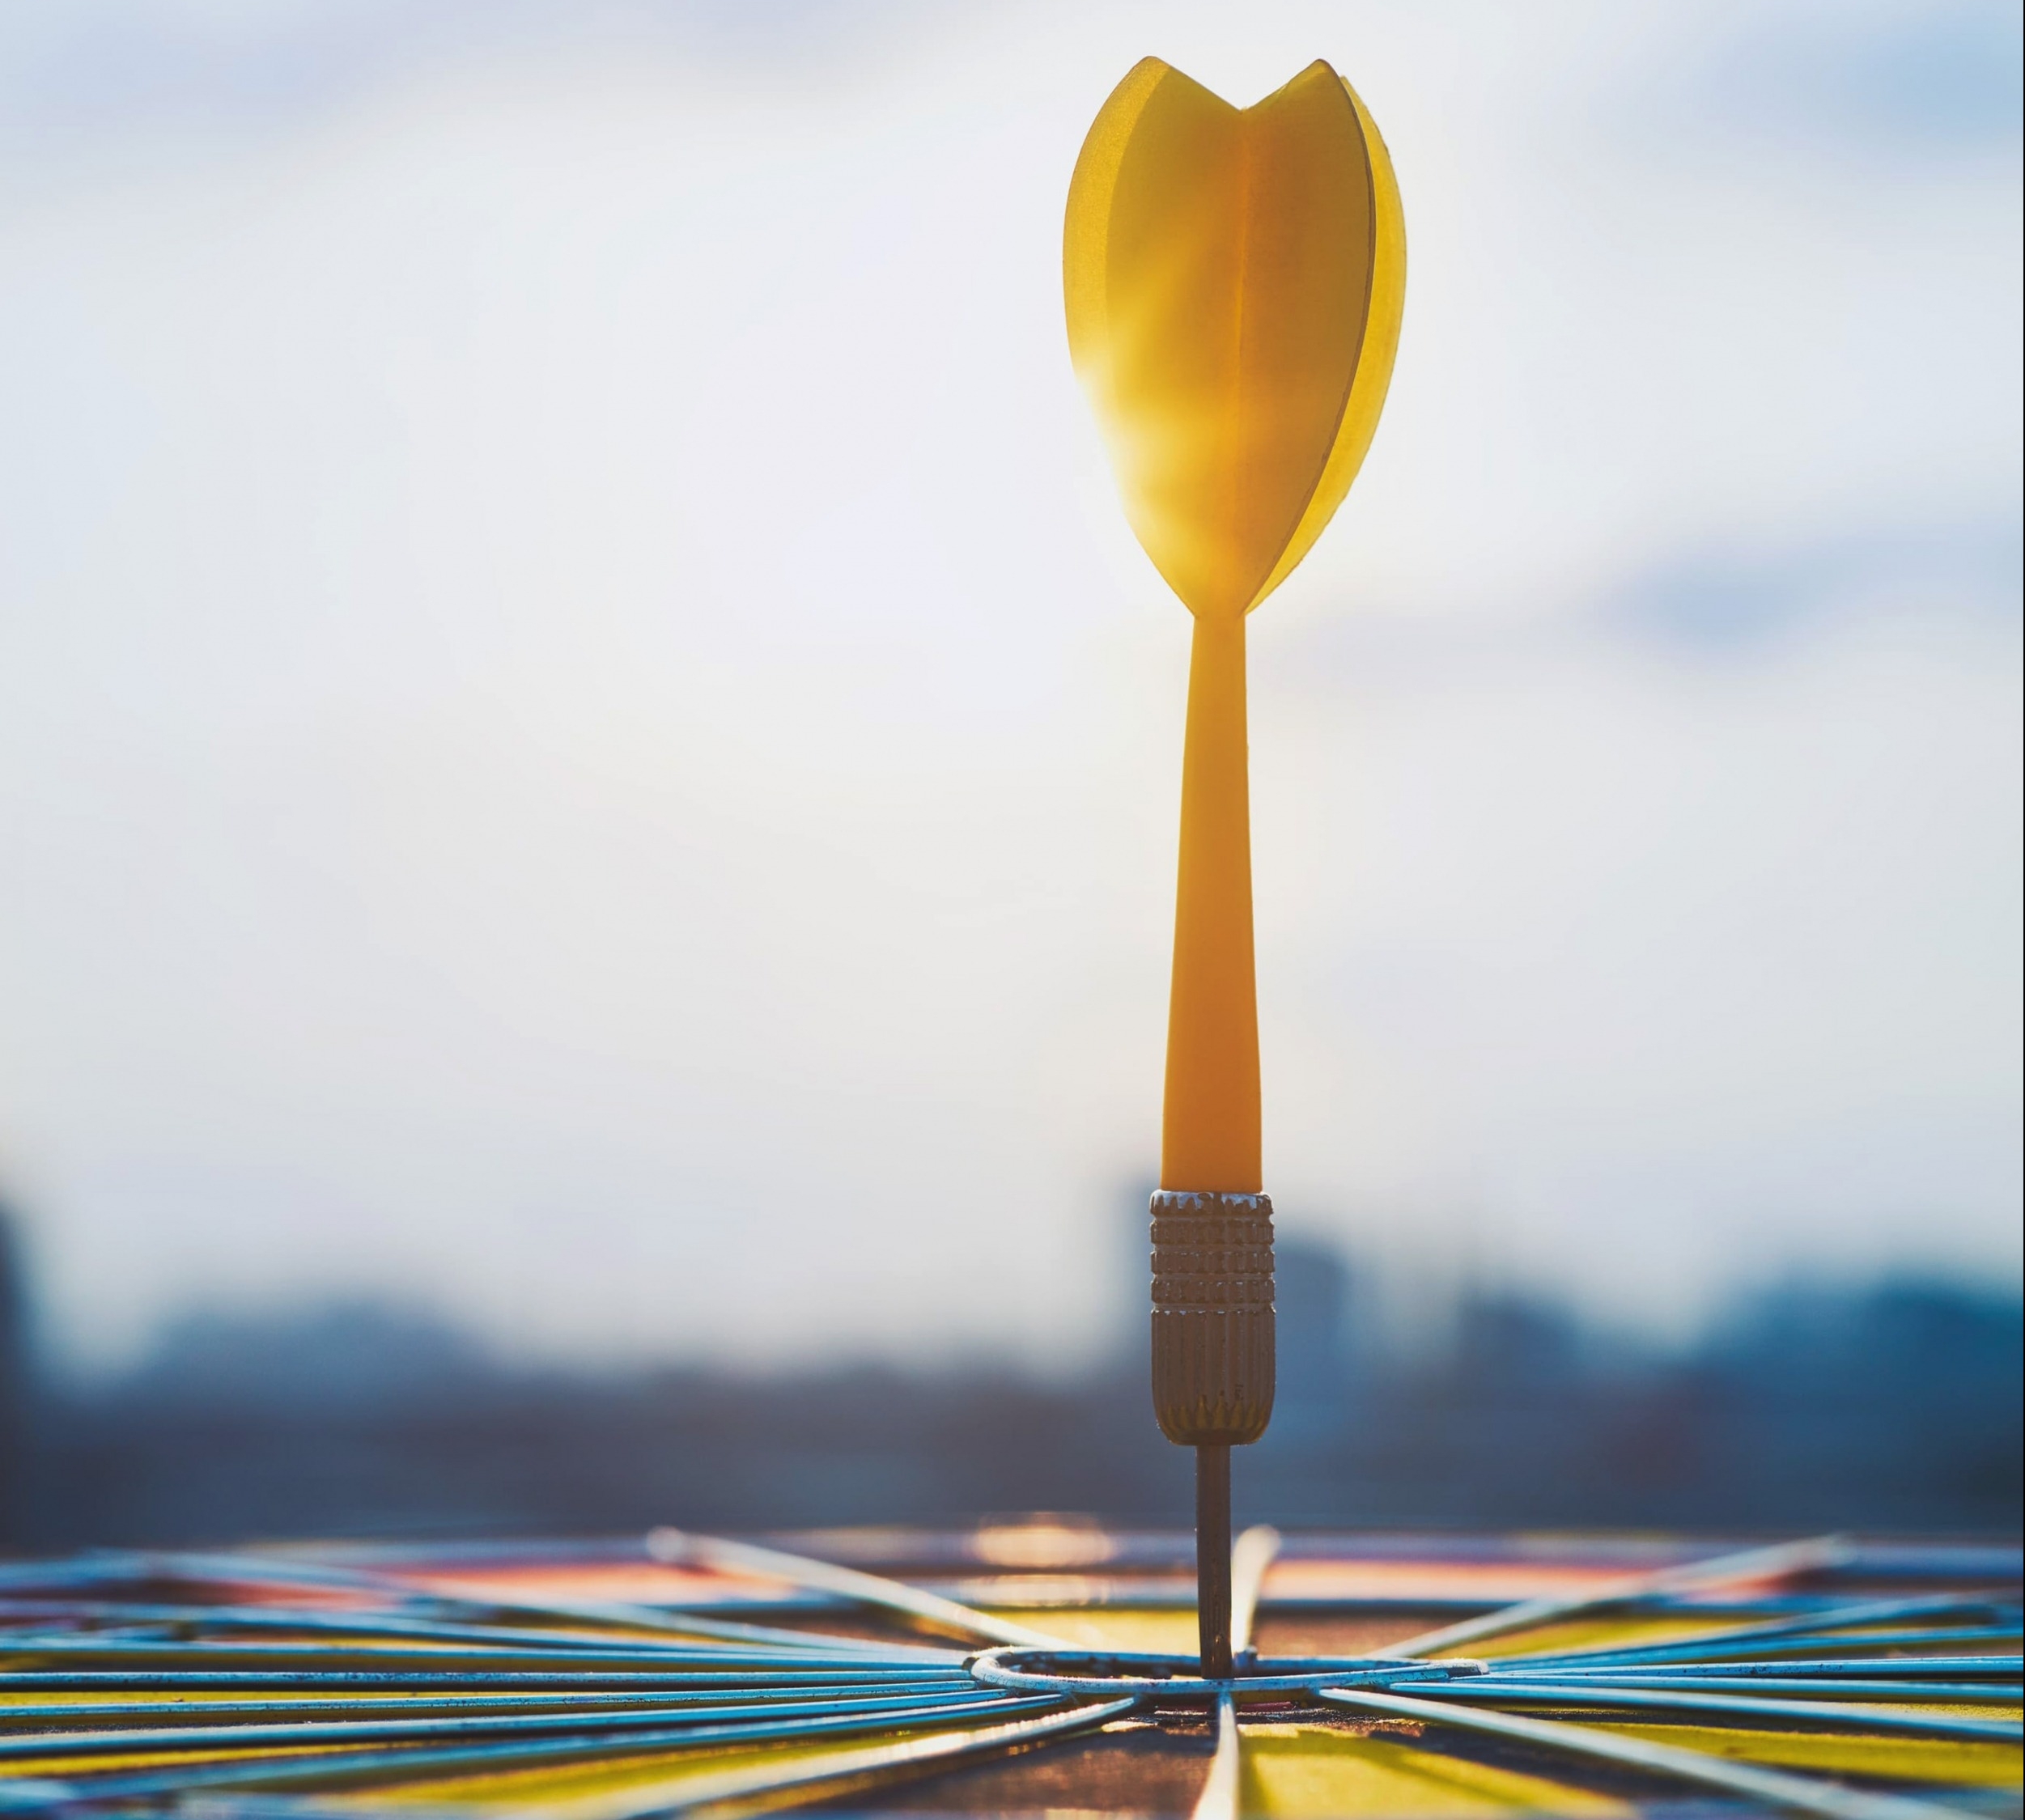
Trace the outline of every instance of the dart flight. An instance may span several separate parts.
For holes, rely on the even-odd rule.
[[[1139,63],[1112,94],[1089,133],[1072,179],[1065,228],[1065,299],[1072,357],[1106,430],[1127,517],[1147,553],[1179,597],[1198,616],[1226,617],[1255,607],[1300,562],[1344,498],[1371,442],[1390,377],[1404,293],[1404,235],[1399,194],[1386,150],[1361,100],[1326,63],[1318,61],[1268,98],[1241,111],[1157,58]]]
[[[1242,111],[1156,58],[1136,65],[1110,97],[1087,135],[1071,185],[1064,232],[1064,291],[1071,354],[1106,434],[1127,518],[1153,563],[1195,616],[1161,1180],[1169,1189],[1258,1193],[1260,1140],[1246,762],[1243,616],[1292,572],[1343,500],[1369,448],[1390,378],[1404,296],[1404,232],[1398,190],[1384,143],[1355,91],[1320,60],[1271,95]]]

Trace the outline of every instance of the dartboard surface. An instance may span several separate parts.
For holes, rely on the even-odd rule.
[[[949,1532],[847,1529],[735,1542],[664,1529],[623,1539],[433,1545],[265,1544],[218,1554],[112,1552],[0,1567],[0,1810],[89,1814],[540,1815],[603,1820],[691,1811],[1369,1816],[1782,1809],[1857,1820],[2019,1811],[2019,1551],[2008,1546],[1637,1537],[1246,1534],[1238,1547],[1241,1674],[1227,1686],[1195,1677],[1191,1538],[1054,1518]]]

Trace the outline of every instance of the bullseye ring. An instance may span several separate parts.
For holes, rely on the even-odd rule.
[[[967,1659],[970,1673],[983,1684],[1022,1692],[1120,1695],[1211,1700],[1224,1694],[1311,1691],[1325,1688],[1423,1684],[1484,1673],[1484,1663],[1467,1658],[1429,1661],[1412,1657],[1255,1658],[1241,1664],[1239,1674],[1229,1678],[1207,1678],[1191,1671],[1195,1657],[1131,1652],[1076,1652],[1005,1646],[985,1650]]]

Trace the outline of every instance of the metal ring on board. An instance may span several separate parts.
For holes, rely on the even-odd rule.
[[[1197,1662],[1194,1657],[1131,1652],[1063,1651],[1005,1646],[986,1650],[967,1659],[970,1674],[986,1685],[1023,1691],[1212,1699],[1222,1694],[1310,1691],[1324,1688],[1420,1684],[1484,1673],[1482,1661],[1458,1659],[1434,1661],[1403,1657],[1254,1659],[1231,1678],[1212,1678],[1187,1671]]]

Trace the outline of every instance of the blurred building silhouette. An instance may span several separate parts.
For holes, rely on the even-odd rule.
[[[0,1203],[0,1546],[25,1542],[30,1534],[31,1395],[28,1292],[14,1220],[4,1203]]]
[[[1289,1236],[1276,1242],[1276,1305],[1277,1318],[1277,1387],[1272,1429],[1280,1445],[1301,1454],[1340,1432],[1361,1401],[1354,1347],[1357,1333],[1356,1281],[1345,1258],[1327,1245]]]
[[[1153,1431],[1145,1381],[1144,1314],[1083,1383],[1040,1383],[1000,1369],[912,1373],[871,1365],[769,1377],[691,1368],[601,1374],[533,1369],[501,1360],[424,1309],[363,1300],[250,1316],[206,1313],[173,1323],[141,1365],[113,1381],[45,1393],[36,1423],[24,1420],[23,1304],[15,1277],[0,1276],[0,1384],[15,1387],[0,1458],[19,1488],[32,1433],[37,1453],[34,1509],[15,1494],[17,1536],[51,1549],[95,1542],[211,1541],[257,1534],[615,1530],[664,1521],[711,1529],[958,1518],[1043,1508],[1181,1524],[1189,1512],[1190,1461]],[[1291,1235],[1280,1247],[1281,1391],[1273,1428],[1238,1471],[1241,1511],[1289,1525],[1658,1525],[1730,1529],[2014,1529],[2020,1518],[2021,1306],[2015,1294],[1900,1277],[1853,1287],[1797,1280],[1737,1301],[1691,1346],[1640,1350],[1541,1296],[1482,1285],[1460,1292],[1432,1345],[1388,1346],[1365,1314],[1378,1293],[1335,1248]]]

